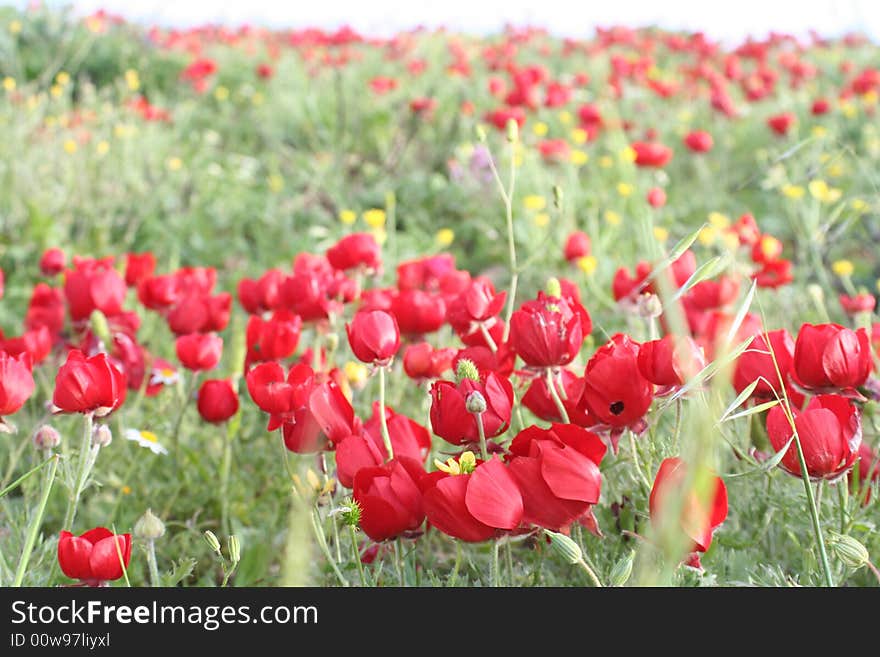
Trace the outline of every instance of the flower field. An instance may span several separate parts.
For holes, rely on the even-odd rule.
[[[879,586],[880,322],[874,313],[880,275],[880,46],[858,36],[800,39],[782,34],[725,45],[707,35],[609,27],[579,41],[520,27],[489,37],[419,29],[379,39],[346,28],[274,30],[246,26],[173,29],[132,24],[104,12],[82,18],[55,10],[1,8],[0,24],[0,586]]]

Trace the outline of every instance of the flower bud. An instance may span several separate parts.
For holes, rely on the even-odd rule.
[[[569,564],[578,564],[583,558],[581,549],[575,541],[568,536],[557,532],[549,531],[545,530],[545,534],[550,538],[552,548]]]
[[[485,398],[480,392],[475,390],[468,395],[466,399],[466,408],[468,412],[475,414],[480,414],[486,411],[487,407],[487,403]]]
[[[835,532],[831,532],[828,537],[828,541],[832,549],[839,559],[847,566],[854,569],[860,568],[869,562],[870,556],[866,548],[862,543],[848,535],[842,535]]]
[[[662,303],[657,295],[650,293],[646,293],[639,296],[637,302],[638,315],[646,319],[659,317],[663,313]]]
[[[218,554],[221,554],[221,548],[220,543],[216,535],[210,530],[206,530],[204,533],[205,538],[212,550]]]
[[[228,549],[231,560],[234,565],[239,562],[241,558],[241,551],[239,539],[234,535],[230,535],[228,541]]]
[[[468,359],[463,358],[458,361],[456,372],[456,380],[458,384],[465,379],[469,379],[473,381],[479,381],[479,372],[474,362]]]
[[[547,281],[545,291],[549,296],[557,298],[561,298],[562,293],[560,281],[556,277],[552,277]]]
[[[507,120],[506,129],[507,141],[511,143],[517,143],[519,136],[519,126],[515,118],[511,118]]]
[[[152,541],[162,537],[165,533],[165,526],[161,519],[152,513],[151,509],[148,509],[137,521],[134,526],[133,531],[135,537],[144,540]]]
[[[479,123],[476,127],[475,131],[477,138],[480,143],[485,143],[487,140],[487,134],[484,126]]]
[[[635,552],[631,551],[615,564],[611,571],[609,581],[611,586],[619,587],[624,585],[628,580],[632,572]]]
[[[339,338],[338,334],[334,333],[328,333],[324,338],[326,349],[330,352],[335,352],[339,345]]]
[[[562,210],[564,196],[562,187],[558,185],[554,185],[553,188],[554,205],[557,210]]]
[[[107,318],[101,310],[96,309],[91,312],[90,319],[90,326],[94,334],[106,347],[112,344],[112,338]]]
[[[92,437],[92,445],[98,447],[106,447],[112,443],[113,435],[108,425],[100,424],[95,427]]]
[[[42,450],[49,450],[60,445],[61,437],[58,431],[49,425],[42,425],[37,429],[33,435],[33,442],[36,448]]]

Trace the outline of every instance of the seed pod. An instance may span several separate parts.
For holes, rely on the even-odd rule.
[[[557,532],[549,531],[544,531],[551,541],[551,546],[567,563],[572,564],[578,563],[584,558],[581,549],[575,541],[566,535]]]

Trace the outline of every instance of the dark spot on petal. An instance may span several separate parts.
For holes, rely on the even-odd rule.
[[[609,406],[611,413],[615,415],[619,415],[623,412],[624,408],[624,401],[616,401]]]

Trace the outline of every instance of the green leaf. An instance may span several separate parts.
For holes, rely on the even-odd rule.
[[[779,400],[775,400],[766,402],[732,415],[725,420],[730,421],[762,412],[771,408],[779,404]]]
[[[729,344],[732,340],[741,326],[753,300],[757,288],[756,281],[753,280],[752,284],[746,296],[736,314],[725,339],[725,343]]]
[[[646,283],[654,279],[672,263],[684,254],[692,245],[696,240],[702,230],[707,224],[704,223],[694,231],[680,240],[673,248],[670,252],[668,256],[655,266],[649,275],[646,279]]]
[[[724,422],[727,417],[731,413],[737,408],[742,405],[745,400],[748,399],[758,384],[761,379],[756,379],[745,388],[731,403],[726,409],[719,419],[718,423]]]
[[[668,398],[661,408],[661,410],[670,406],[672,402],[681,397],[710,378],[721,369],[738,358],[748,347],[753,337],[749,337],[734,349],[725,355],[722,359],[713,361],[706,366],[689,381]]]
[[[701,265],[676,292],[670,300],[675,301],[682,297],[691,288],[704,280],[710,279],[722,271],[728,265],[728,258],[720,256],[716,256]]]

